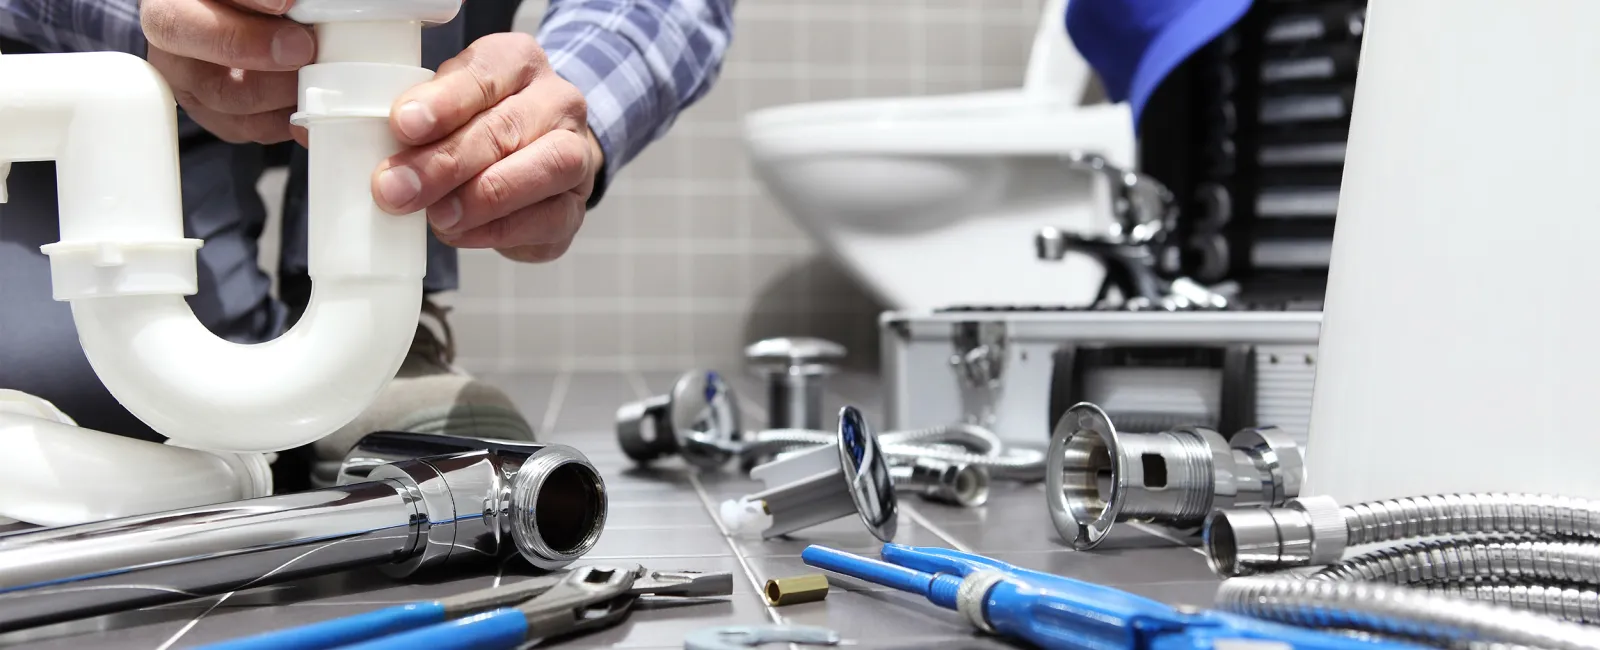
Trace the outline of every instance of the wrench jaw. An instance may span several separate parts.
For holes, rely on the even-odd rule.
[[[684,650],[742,650],[770,644],[792,644],[804,646],[815,646],[834,647],[844,643],[843,637],[831,629],[809,626],[734,626],[699,630],[685,637]]]

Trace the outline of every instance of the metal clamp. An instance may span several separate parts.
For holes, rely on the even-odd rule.
[[[836,372],[835,363],[847,355],[846,348],[836,343],[818,338],[776,338],[760,341],[746,348],[745,355],[755,373],[766,380],[768,388],[768,424],[773,429],[822,429],[822,392],[824,379]]]
[[[639,464],[646,464],[665,457],[680,455],[689,463],[703,469],[717,469],[724,465],[738,453],[743,433],[734,391],[715,371],[695,370],[680,376],[669,394],[626,404],[617,411],[616,420],[618,441],[626,455]]]
[[[844,642],[842,636],[830,629],[810,626],[735,626],[698,630],[686,636],[684,644],[685,650],[741,650],[769,644],[783,643],[818,646],[837,646]]]
[[[1047,457],[1047,495],[1051,518],[1059,534],[1081,551],[1100,545],[1116,522],[1136,520],[1178,527],[1199,527],[1214,509],[1263,505],[1276,507],[1298,496],[1303,481],[1304,467],[1302,449],[1290,436],[1273,427],[1245,429],[1235,434],[1230,443],[1214,430],[1201,427],[1181,427],[1162,432],[1143,434],[1117,431],[1104,411],[1093,404],[1081,403],[1069,409],[1056,425]]]

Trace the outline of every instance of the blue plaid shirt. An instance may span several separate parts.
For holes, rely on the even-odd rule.
[[[681,111],[704,95],[716,78],[731,38],[733,0],[550,0],[538,37],[554,69],[581,90],[588,100],[590,126],[607,155],[602,184],[669,128]],[[119,51],[144,57],[147,48],[140,25],[137,0],[0,0],[0,34],[48,52]]]

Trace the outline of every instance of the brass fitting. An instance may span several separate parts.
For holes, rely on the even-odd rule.
[[[829,590],[829,584],[826,576],[821,574],[811,574],[799,576],[771,579],[765,583],[764,594],[769,606],[781,606],[820,601],[825,599]]]

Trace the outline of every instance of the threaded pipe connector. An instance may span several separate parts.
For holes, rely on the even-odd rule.
[[[1047,455],[1046,488],[1052,519],[1060,535],[1082,551],[1102,542],[1115,523],[1133,519],[1177,527],[1199,527],[1214,508],[1247,505],[1279,505],[1298,495],[1304,471],[1300,447],[1288,436],[1274,428],[1246,429],[1227,441],[1215,430],[1201,427],[1182,427],[1155,433],[1118,432],[1104,411],[1094,404],[1081,403],[1069,409],[1056,426]]]

